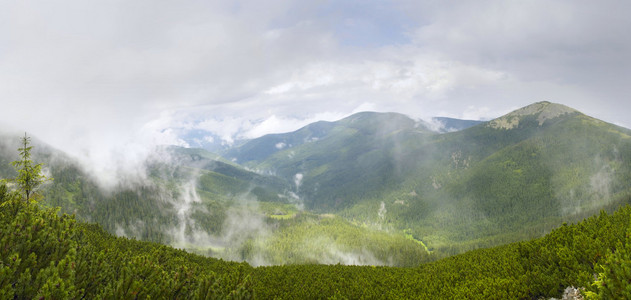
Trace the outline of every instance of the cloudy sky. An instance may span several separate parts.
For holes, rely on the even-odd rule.
[[[517,108],[542,100],[562,103],[609,122],[629,127],[631,107],[631,34],[631,1],[602,1],[560,0],[507,1],[339,0],[196,1],[128,0],[88,1],[76,0],[24,1],[0,0],[0,121],[3,127],[27,132],[86,161],[124,160],[131,152],[141,156],[147,145],[180,143],[181,130],[199,129],[208,130],[227,142],[240,138],[293,130],[316,120],[335,120],[361,110],[394,111],[421,118],[441,116],[471,119],[491,119]]]

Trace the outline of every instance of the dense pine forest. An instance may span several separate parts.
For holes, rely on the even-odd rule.
[[[374,298],[427,299],[477,298],[482,299],[536,299],[542,297],[559,297],[567,287],[578,287],[592,299],[627,298],[631,297],[631,217],[631,206],[622,207],[612,214],[601,213],[576,224],[562,226],[542,238],[486,249],[476,250],[412,268],[332,265],[291,265],[254,268],[245,263],[228,262],[189,253],[159,244],[112,236],[97,225],[77,222],[73,216],[61,215],[54,208],[43,209],[1,185],[0,190],[0,299],[29,299],[33,298],[68,299],[88,298],[135,299],[163,298],[178,299],[241,299],[256,298],[307,299],[318,298],[341,299]]]
[[[14,163],[18,176],[0,183],[0,297],[4,299],[65,299],[88,298],[131,299],[168,298],[174,299],[261,298],[303,299],[316,298],[343,299],[372,298],[429,299],[477,298],[484,299],[536,299],[542,297],[558,297],[569,287],[576,287],[590,299],[631,298],[631,206],[620,207],[612,215],[604,212],[575,224],[565,224],[541,238],[473,251],[413,267],[395,267],[320,265],[315,264],[253,267],[245,263],[228,262],[185,252],[160,244],[113,236],[97,225],[77,221],[74,216],[59,213],[58,209],[40,207],[37,187],[48,179],[40,173],[41,166],[30,161],[28,141],[25,136],[20,160]]]

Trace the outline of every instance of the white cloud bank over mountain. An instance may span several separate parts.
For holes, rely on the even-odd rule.
[[[631,41],[628,37],[631,21],[626,15],[631,3],[620,1],[539,1],[517,2],[495,1],[458,2],[450,1],[369,1],[358,4],[353,1],[125,1],[72,1],[39,2],[3,1],[0,6],[0,122],[36,136],[90,164],[96,172],[115,172],[118,165],[132,165],[143,158],[154,144],[184,144],[177,129],[196,128],[213,132],[226,143],[274,132],[291,131],[317,120],[335,120],[360,110],[397,111],[416,117],[444,116],[471,119],[492,118],[519,107],[541,100],[560,102],[610,122],[628,126],[631,67]]]

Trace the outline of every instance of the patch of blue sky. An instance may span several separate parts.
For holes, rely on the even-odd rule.
[[[342,45],[356,47],[376,47],[394,44],[404,44],[409,42],[409,37],[408,32],[418,25],[415,20],[410,19],[400,8],[391,1],[375,0],[368,0],[360,1],[347,0],[343,1],[330,1],[320,7],[317,13],[318,18],[326,19],[332,21],[332,29]]]
[[[285,13],[276,17],[269,25],[274,28],[287,28],[306,21],[311,23],[313,27],[332,32],[333,36],[344,46],[359,47],[377,47],[395,44],[405,44],[409,42],[409,32],[418,26],[418,21],[410,18],[410,14],[401,10],[400,6],[391,1],[377,0],[335,0],[333,1],[311,2],[300,2],[288,8]]]

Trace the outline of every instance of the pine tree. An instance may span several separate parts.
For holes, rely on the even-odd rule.
[[[21,141],[21,146],[18,150],[20,154],[20,159],[11,163],[18,175],[12,181],[18,186],[18,190],[23,194],[25,202],[32,201],[37,191],[43,183],[53,180],[53,178],[49,178],[41,173],[42,163],[34,164],[31,159],[31,151],[33,147],[29,146],[30,142],[30,138],[25,134]]]
[[[615,248],[615,252],[611,252],[611,249],[607,250],[610,252],[600,267],[603,273],[599,273],[598,279],[593,284],[592,290],[585,293],[588,299],[631,299],[631,230],[628,230],[625,244],[619,241]]]

